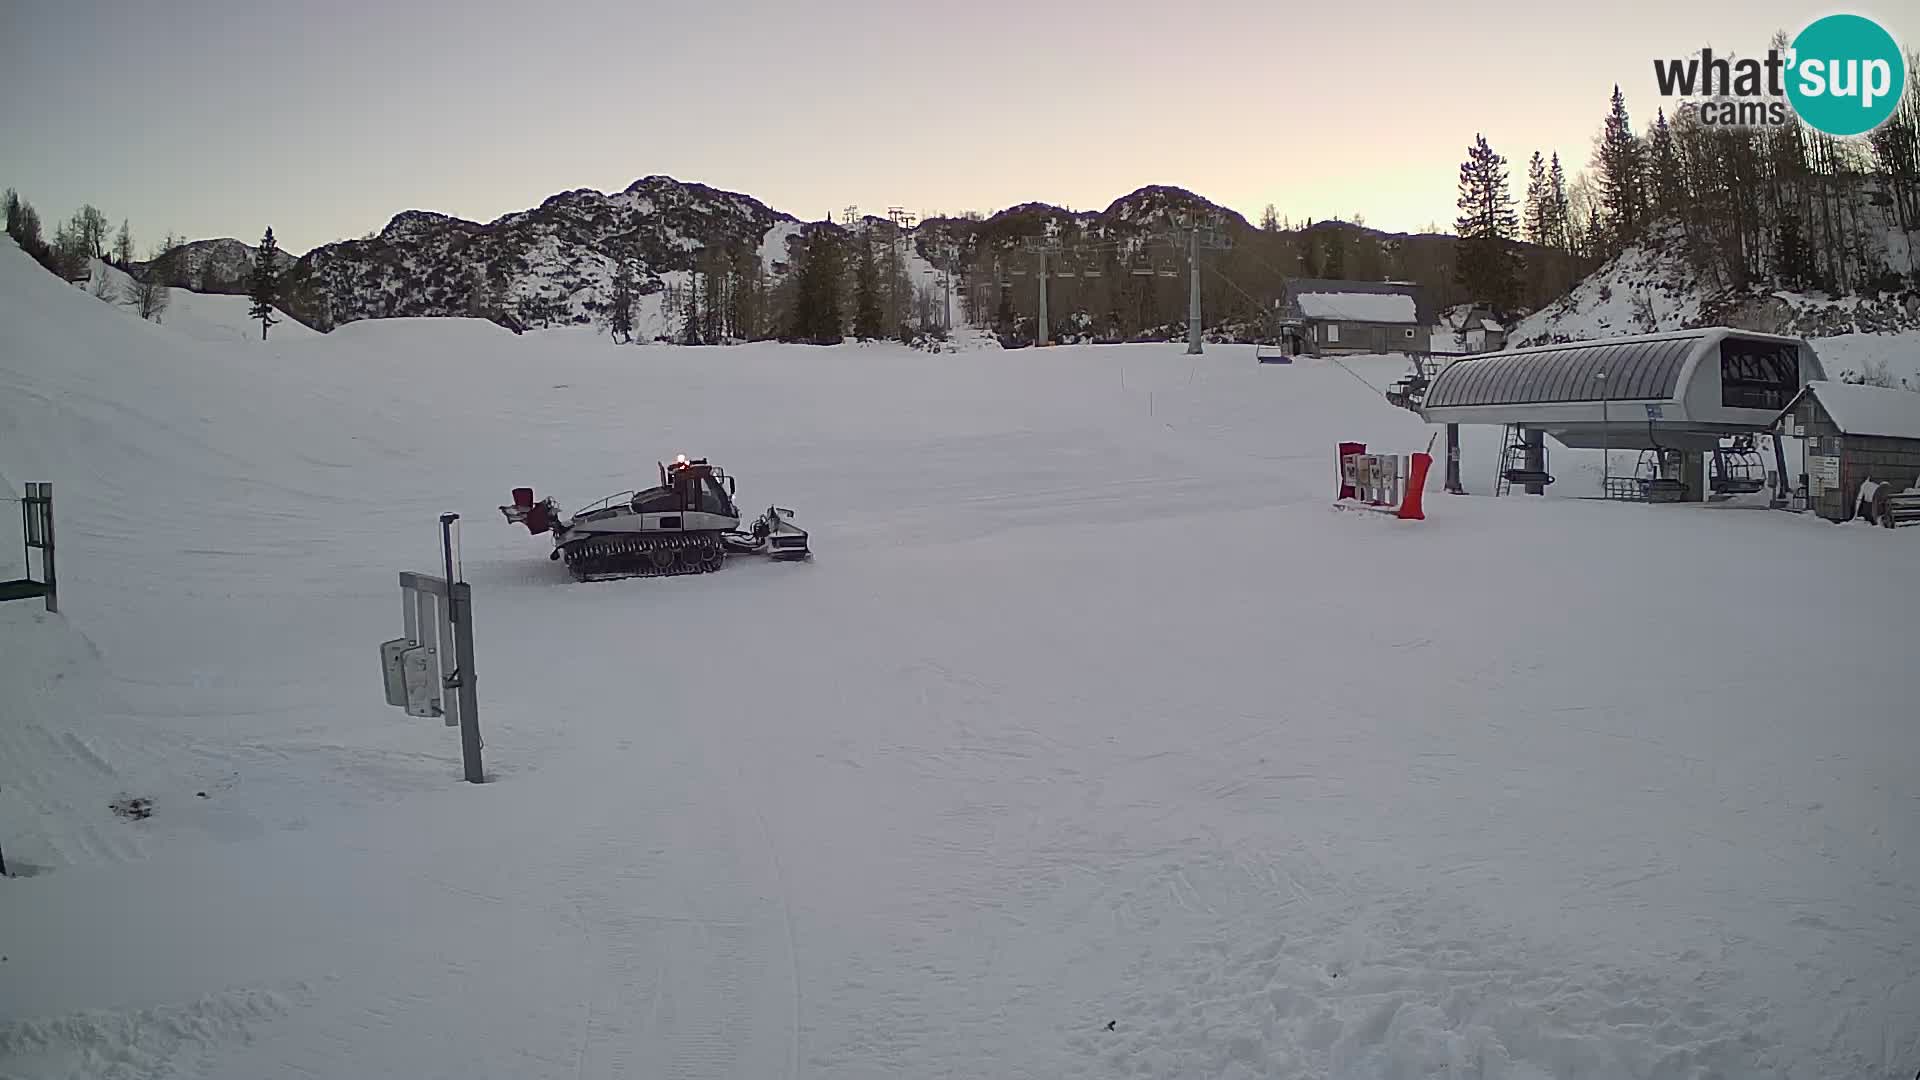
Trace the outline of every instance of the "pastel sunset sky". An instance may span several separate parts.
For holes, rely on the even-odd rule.
[[[1613,84],[1621,84],[1637,127],[1659,107],[1652,60],[1698,51],[1759,53],[1777,28],[1792,34],[1818,16],[1846,10],[1878,19],[1907,50],[1920,46],[1920,5],[1882,1],[1832,9],[1786,0],[1609,3],[1207,0],[1168,4],[1044,0],[914,4],[868,0],[668,3],[144,2],[10,0],[0,31],[0,180],[34,202],[50,226],[85,201],[132,222],[142,253],[166,231],[255,240],[269,223],[290,252],[380,229],[395,212],[418,207],[485,221],[575,187],[612,191],[655,172],[749,194],[803,219],[897,205],[921,215],[994,210],[1030,199],[1090,210],[1146,183],[1179,184],[1254,218],[1268,202],[1290,219],[1344,217],[1394,231],[1452,224],[1457,166],[1478,131],[1509,159],[1520,195],[1530,153],[1559,151],[1571,171],[1585,166]]]

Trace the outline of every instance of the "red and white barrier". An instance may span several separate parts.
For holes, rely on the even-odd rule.
[[[1335,507],[1343,509],[1358,509],[1393,515],[1402,519],[1423,520],[1422,495],[1432,460],[1430,453],[1423,452],[1405,456],[1397,455],[1368,454],[1364,443],[1342,442],[1338,452],[1340,488]]]

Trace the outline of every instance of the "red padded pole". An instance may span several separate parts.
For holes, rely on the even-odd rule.
[[[1432,458],[1430,454],[1422,452],[1411,455],[1410,475],[1406,481],[1406,490],[1397,516],[1402,519],[1424,520],[1422,505],[1422,496],[1426,479],[1432,463]]]

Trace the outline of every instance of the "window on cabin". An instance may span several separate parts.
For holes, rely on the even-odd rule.
[[[1340,329],[1338,323],[1328,323],[1324,325],[1325,335],[1325,341],[1331,343],[1338,343],[1340,339],[1339,332]]]
[[[1722,406],[1732,408],[1782,410],[1798,389],[1799,360],[1797,346],[1788,343],[1727,338],[1720,343],[1722,395]]]

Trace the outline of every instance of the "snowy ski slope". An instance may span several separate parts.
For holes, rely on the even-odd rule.
[[[1907,1075],[1920,1066],[1920,737],[1911,710],[1915,535],[1749,509],[1429,496],[1430,520],[1411,524],[1329,510],[1337,440],[1418,451],[1432,432],[1375,392],[1401,372],[1395,357],[1260,367],[1246,347],[1139,346],[929,355],[891,347],[618,348],[584,329],[515,335],[478,321],[402,320],[248,340],[243,307],[153,327],[57,280],[0,246],[0,475],[57,484],[63,613],[0,607],[0,847],[25,877],[0,881],[0,1076],[837,1077],[1835,1077]],[[577,584],[494,509],[520,483],[576,506],[647,480],[659,458],[706,454],[738,476],[743,507],[792,506],[815,541],[811,564],[738,563],[705,578]],[[463,567],[476,592],[479,688],[492,784],[462,785],[455,734],[382,704],[374,647],[400,630],[395,571],[437,567],[437,514],[463,513]],[[151,817],[124,821],[106,807],[124,794],[152,799]],[[1469,479],[1492,476],[1492,436],[1470,443]]]

